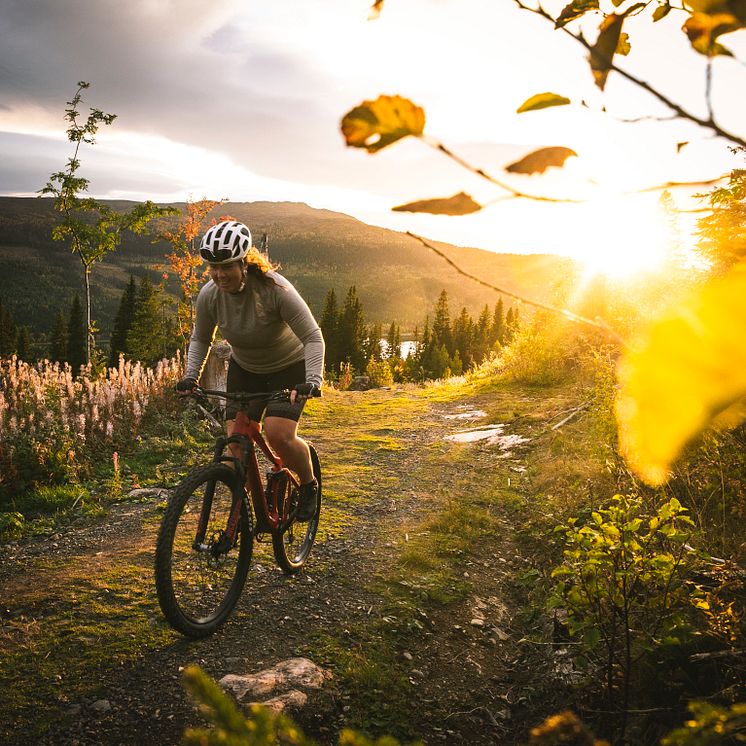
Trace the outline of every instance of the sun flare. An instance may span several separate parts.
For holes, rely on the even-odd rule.
[[[628,279],[636,274],[653,272],[660,270],[671,253],[674,238],[670,222],[658,202],[649,195],[611,195],[596,199],[583,206],[583,215],[579,222],[578,241],[575,255],[585,268],[585,275],[589,277],[601,274],[613,279]]]

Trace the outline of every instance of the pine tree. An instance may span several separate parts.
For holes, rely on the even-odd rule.
[[[493,346],[498,342],[502,346],[505,342],[505,325],[504,306],[502,298],[501,296],[495,306],[492,321],[492,325],[490,335],[490,345]]]
[[[463,307],[459,316],[454,322],[452,334],[454,350],[453,357],[459,356],[459,365],[460,371],[456,373],[456,364],[451,366],[455,375],[459,375],[463,370],[467,370],[474,364],[474,323],[466,308],[467,307]]]
[[[327,369],[331,371],[337,371],[342,360],[340,356],[340,342],[339,338],[340,316],[335,291],[332,287],[327,293],[324,302],[321,318],[319,323],[325,343],[325,360]]]
[[[131,274],[129,283],[122,295],[117,313],[114,322],[110,340],[109,367],[117,367],[120,353],[128,354],[131,352],[128,340],[129,335],[134,319],[137,300],[137,287],[134,278]]]
[[[386,339],[387,343],[387,351],[386,358],[395,362],[401,359],[401,340],[400,327],[392,320]]]
[[[364,345],[366,337],[366,332],[362,307],[357,295],[355,286],[350,286],[341,310],[339,327],[340,355],[341,360],[350,362],[355,371],[362,372],[365,368],[367,361],[364,355]]]
[[[80,371],[80,367],[86,363],[87,345],[87,327],[83,308],[79,296],[76,294],[73,299],[67,324],[68,332],[68,338],[67,357],[74,375],[78,375]]]
[[[178,344],[175,339],[176,331],[173,318],[166,310],[166,301],[162,289],[156,287],[146,275],[141,280],[137,295],[134,318],[127,337],[130,350],[131,357],[147,365],[153,365],[174,350]]]
[[[514,312],[512,307],[509,308],[505,317],[505,330],[503,336],[503,344],[509,344],[512,339],[514,327]]]
[[[67,321],[62,310],[60,310],[57,315],[54,329],[52,334],[51,347],[51,356],[52,360],[63,363],[68,361],[68,330]]]
[[[29,330],[27,326],[22,326],[18,328],[16,346],[16,353],[19,359],[28,362],[32,362],[31,357],[31,340]]]
[[[475,363],[479,364],[485,360],[489,352],[491,346],[490,339],[490,312],[489,307],[486,303],[477,322],[475,331],[474,348]]]
[[[453,355],[453,342],[451,330],[450,316],[448,296],[446,291],[442,290],[436,305],[435,314],[432,329],[433,342],[436,346],[445,345],[449,355]]]
[[[8,357],[16,352],[17,331],[15,322],[11,313],[3,307],[1,298],[0,301],[0,357]]]
[[[363,351],[366,361],[374,360],[379,362],[383,358],[381,342],[382,338],[382,327],[380,323],[376,323],[371,326],[367,332]]]

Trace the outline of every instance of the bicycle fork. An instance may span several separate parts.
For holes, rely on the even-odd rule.
[[[236,435],[229,438],[219,438],[216,442],[213,461],[217,463],[228,462],[232,463],[237,476],[232,487],[232,503],[230,515],[226,528],[222,530],[217,542],[205,542],[215,491],[215,481],[207,484],[203,499],[197,531],[192,547],[195,551],[200,552],[210,551],[214,558],[226,553],[235,545],[242,504],[248,509],[248,500],[244,486],[246,470],[253,445],[247,437],[242,435]],[[224,454],[225,448],[231,443],[239,443],[243,448],[243,459]]]

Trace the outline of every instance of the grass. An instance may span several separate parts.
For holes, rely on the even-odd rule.
[[[382,613],[337,631],[316,634],[307,644],[310,656],[333,669],[345,698],[346,724],[376,735],[388,733],[408,740],[423,729],[410,705],[416,695],[399,651],[421,639],[424,620],[434,613],[448,613],[473,594],[473,579],[463,574],[477,563],[486,565],[516,537],[505,520],[530,517],[517,532],[540,531],[531,522],[552,498],[550,477],[558,456],[555,440],[568,437],[568,430],[550,438],[538,432],[578,394],[565,386],[538,395],[514,385],[504,388],[487,379],[461,378],[428,386],[405,386],[401,390],[358,393],[331,391],[309,405],[301,429],[321,454],[324,482],[324,505],[318,543],[347,537],[356,531],[366,501],[388,508],[379,523],[370,524],[377,570],[365,583],[364,592],[377,598]],[[44,588],[24,588],[20,579],[11,596],[24,615],[3,623],[0,674],[12,693],[0,707],[0,723],[26,705],[24,727],[43,727],[44,713],[57,711],[66,703],[95,695],[98,685],[88,672],[96,670],[98,680],[115,667],[140,659],[144,651],[166,646],[174,637],[161,620],[149,583],[153,536],[161,514],[155,504],[144,512],[142,544],[120,554],[111,550],[84,567],[77,557],[57,563],[41,559],[36,567],[46,566]],[[124,483],[136,476],[140,484],[173,484],[187,467],[210,456],[211,436],[187,417],[137,444],[133,451],[120,454]],[[465,402],[488,412],[488,420],[509,423],[522,432],[535,427],[527,473],[511,471],[512,464],[479,447],[447,443],[441,438],[457,426],[440,415]],[[331,573],[346,583],[345,569],[338,560],[315,564],[318,573]],[[543,500],[529,502],[533,482],[545,480]],[[99,483],[88,486],[93,494],[113,475],[108,467],[99,471]],[[75,589],[64,601],[49,595],[48,588]],[[274,563],[266,547],[257,549],[254,562]],[[566,457],[585,443],[573,433]],[[46,702],[40,711],[29,711],[29,702]],[[576,486],[559,489],[557,498]]]

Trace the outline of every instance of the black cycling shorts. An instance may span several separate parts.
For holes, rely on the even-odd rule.
[[[244,369],[231,357],[228,365],[226,391],[230,393],[235,392],[255,393],[289,389],[298,384],[305,382],[305,361],[302,360],[276,372],[266,373],[253,373]],[[238,409],[242,407],[252,419],[259,422],[263,414],[298,421],[306,401],[296,401],[293,405],[288,401],[267,401],[259,399],[241,407],[234,402],[227,401],[225,419],[234,420]]]

